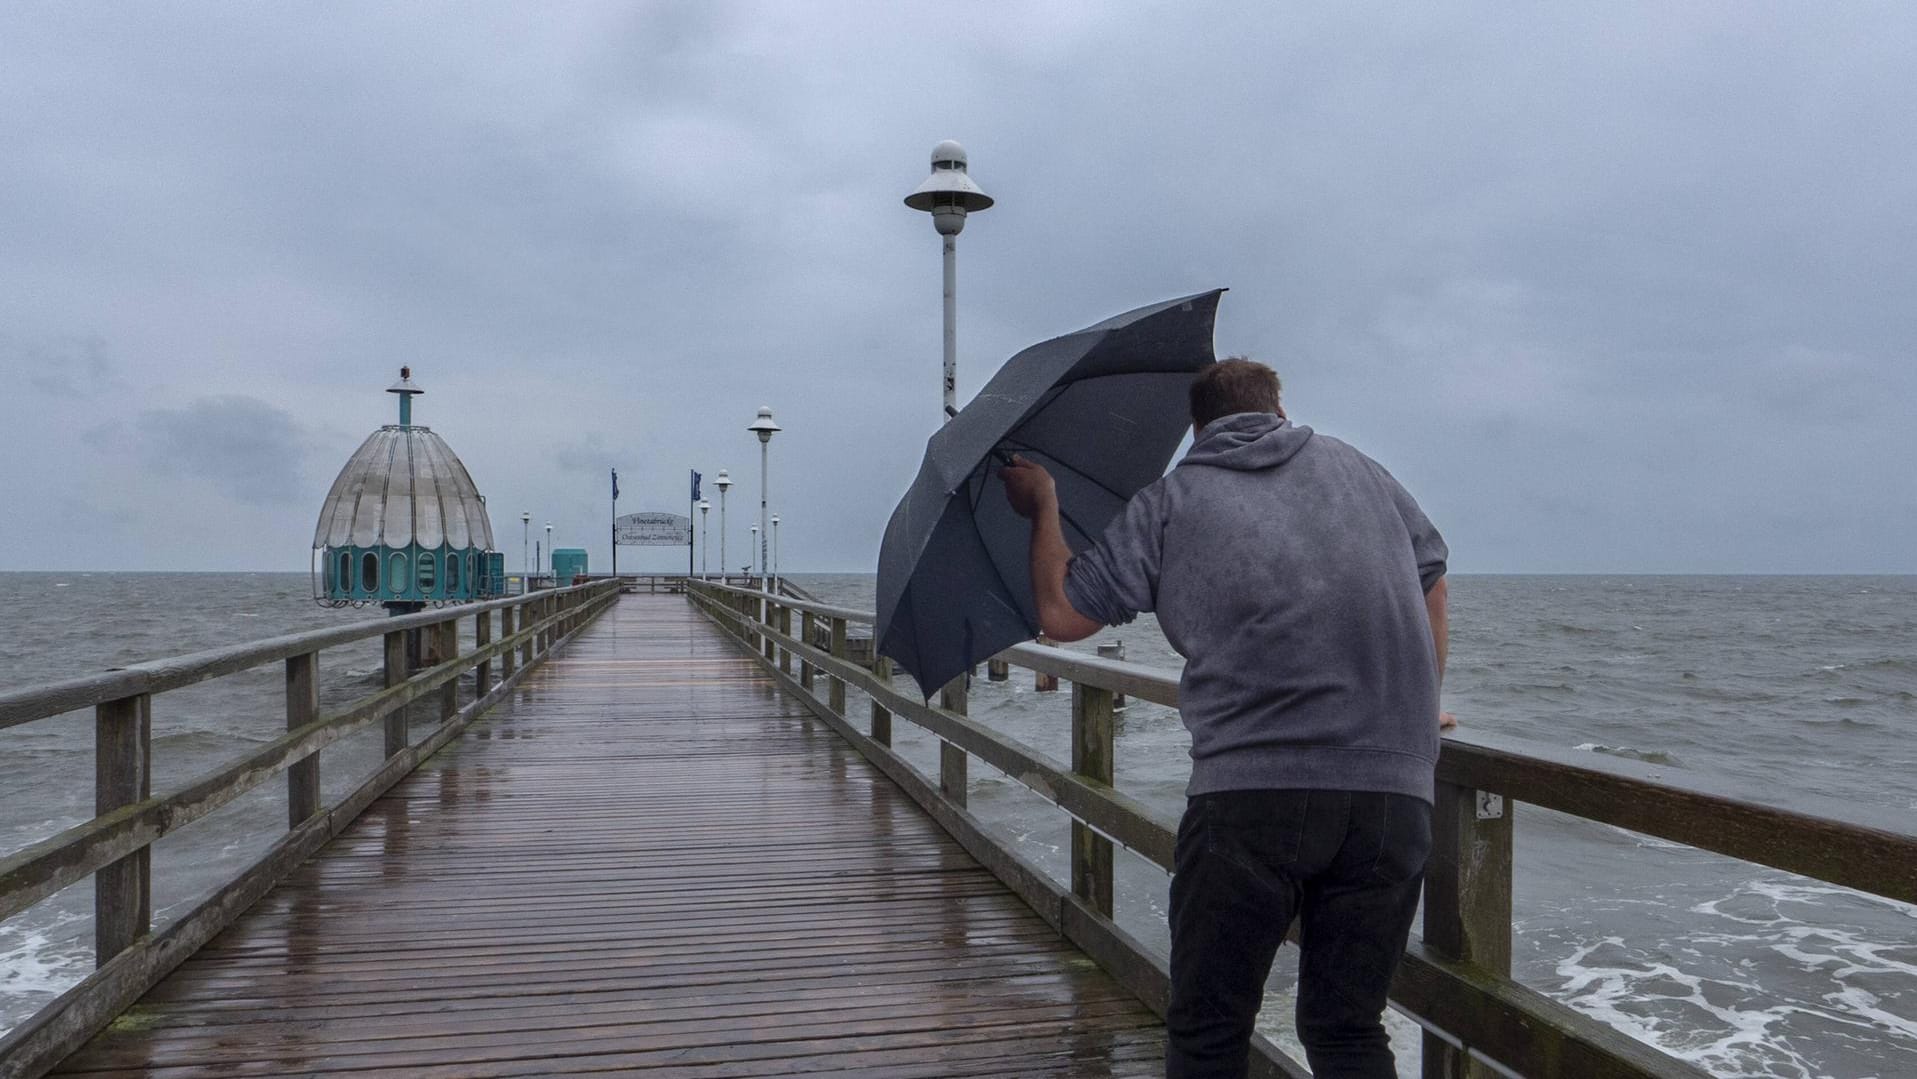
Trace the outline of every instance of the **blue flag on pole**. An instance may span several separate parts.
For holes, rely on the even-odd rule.
[[[691,502],[696,503],[700,500],[701,483],[702,475],[696,470],[691,470]]]
[[[611,470],[612,498],[615,502],[619,496],[619,488],[616,468]]]

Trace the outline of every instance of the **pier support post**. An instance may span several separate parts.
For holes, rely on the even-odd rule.
[[[1109,787],[1114,781],[1114,693],[1109,690],[1074,682],[1072,690],[1072,766],[1075,774]],[[1113,843],[1076,819],[1072,823],[1072,889],[1075,894],[1108,918],[1113,916]]]
[[[808,647],[815,647],[815,617],[810,611],[804,611],[801,617],[801,638]],[[800,683],[808,692],[814,688],[814,666],[802,656],[800,663]]]
[[[1512,804],[1497,795],[1441,782],[1436,786],[1432,825],[1432,846],[1424,884],[1423,940],[1440,955],[1470,963],[1490,973],[1509,976],[1511,963],[1511,934]],[[1422,1076],[1426,1079],[1488,1079],[1497,1074],[1441,1039],[1424,1034]]]
[[[96,816],[150,797],[151,695],[141,694],[96,705]],[[150,847],[144,847],[97,870],[94,875],[96,966],[102,966],[149,931],[151,919]]]
[[[286,678],[286,728],[291,732],[318,719],[317,652],[289,657],[285,662]],[[297,828],[317,812],[320,806],[319,756],[317,752],[290,765],[287,771],[288,828]]]
[[[1039,692],[1056,692],[1058,688],[1058,677],[1054,674],[1034,672],[1034,691]],[[1045,646],[1049,646],[1055,643],[1041,634],[1036,639],[1035,643]]]
[[[842,660],[846,657],[847,627],[846,618],[835,617],[830,620],[830,651],[834,657]],[[829,707],[835,714],[843,716],[846,708],[846,685],[844,679],[832,674],[829,678]]]
[[[988,660],[987,666],[988,680],[994,682],[1003,682],[1009,680],[1010,661],[996,658]]]
[[[963,749],[941,739],[940,746],[940,787],[945,798],[962,808],[968,804],[968,757]],[[959,715],[967,715],[968,709],[967,673],[961,673],[941,689],[940,706]]]
[[[791,634],[791,607],[783,605],[778,606],[778,628],[779,632],[789,638]],[[788,675],[792,674],[792,651],[789,645],[781,644],[779,651],[780,656],[779,665],[781,672]]]
[[[407,641],[408,631],[393,631],[384,634],[384,685],[390,688],[405,682],[409,676]],[[408,706],[402,705],[388,713],[385,719],[385,757],[391,758],[403,751],[408,745]]]
[[[870,704],[870,735],[875,742],[888,747],[892,744],[892,714],[874,698]],[[878,656],[874,658],[872,670],[876,678],[889,684],[893,670],[893,661],[888,657]]]

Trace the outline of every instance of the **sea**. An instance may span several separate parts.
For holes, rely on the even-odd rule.
[[[1593,576],[1452,576],[1452,648],[1444,702],[1464,726],[1582,753],[1658,763],[1674,781],[1689,772],[1730,783],[1759,801],[1810,793],[1873,808],[1917,830],[1917,577]],[[1917,1076],[1917,908],[1523,804],[1515,810],[1514,978],[1715,1075],[1855,1079]],[[380,611],[316,607],[306,574],[140,574],[0,572],[0,597],[13,631],[0,640],[0,691],[231,643],[378,616]],[[283,732],[283,677],[277,665],[162,695],[154,706],[154,789],[164,792]],[[0,854],[9,853],[91,817],[92,717],[79,712],[0,731]],[[91,890],[84,882],[0,924],[0,1032],[16,1024],[90,971]],[[155,919],[163,925],[268,846],[284,830],[284,785],[274,782],[156,845]],[[1134,700],[1118,716],[1117,786],[1169,816],[1182,810],[1189,740],[1174,710]],[[1032,860],[1063,879],[1070,845],[1066,818],[1014,780],[972,761],[971,807]],[[1069,760],[1069,693],[1037,693],[1030,672],[1015,670],[1009,682],[975,681],[970,715],[1061,760]],[[1118,920],[1147,943],[1165,949],[1166,874],[1120,851]],[[321,695],[328,704],[362,696],[381,679],[377,641],[323,654]],[[328,799],[341,795],[378,762],[382,733],[375,727],[327,750],[321,774]],[[1122,644],[1127,660],[1175,672],[1180,664],[1149,616],[1071,647]],[[1295,950],[1285,949],[1274,972],[1260,1028],[1296,1052],[1289,1030]],[[871,575],[793,575],[792,580],[829,602],[870,609],[875,589]],[[936,773],[936,742],[901,722],[894,740],[917,766]],[[1416,1075],[1417,1027],[1399,1016],[1390,1021],[1404,1074]]]

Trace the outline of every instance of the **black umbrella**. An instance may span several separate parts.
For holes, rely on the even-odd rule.
[[[975,663],[1039,633],[1029,569],[1030,526],[1008,507],[997,468],[1014,453],[1043,465],[1056,481],[1067,544],[1076,552],[1089,548],[1132,495],[1163,475],[1189,424],[1187,389],[1194,374],[1213,361],[1213,322],[1221,289],[1148,306],[1025,349],[1009,360],[966,407],[930,439],[918,476],[888,522],[880,554],[877,587],[877,650],[913,676],[926,696]]]

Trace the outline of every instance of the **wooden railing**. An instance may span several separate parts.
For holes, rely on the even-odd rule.
[[[1511,1073],[1562,1077],[1701,1076],[1697,1069],[1511,979],[1512,825],[1516,802],[1528,803],[1909,903],[1917,903],[1917,838],[1907,821],[1831,800],[1802,799],[1789,806],[1762,802],[1705,778],[1633,762],[1596,759],[1514,739],[1476,734],[1446,738],[1438,767],[1432,851],[1425,882],[1423,933],[1412,938],[1392,990],[1393,1004],[1425,1028],[1425,1077]],[[1164,963],[1113,920],[1113,843],[1170,872],[1177,823],[1114,788],[1113,696],[1119,693],[1176,708],[1179,684],[1174,673],[1045,646],[1019,644],[996,659],[1072,682],[1072,763],[1066,764],[968,718],[962,681],[944,691],[937,708],[892,687],[888,660],[876,659],[869,669],[847,659],[848,626],[873,622],[869,612],[694,581],[690,599],[750,647],[776,680],[898,783],[971,852],[1051,923],[1162,1014],[1169,991]],[[994,837],[966,808],[966,761],[974,755],[1058,806],[1073,818],[1068,888]],[[914,723],[940,738],[940,774],[926,777],[891,748],[894,718]],[[1304,1068],[1260,1037],[1255,1044],[1254,1074],[1305,1076]],[[871,714],[861,730],[845,710],[848,685],[866,693]],[[824,701],[815,692],[820,673],[828,684]]]
[[[39,1075],[103,1027],[398,781],[503,697],[556,647],[618,600],[615,582],[597,583],[281,637],[149,663],[88,677],[0,694],[0,730],[92,708],[96,735],[96,814],[92,819],[0,859],[0,918],[7,918],[92,875],[94,882],[96,971],[0,1040],[0,1079]],[[165,795],[150,791],[153,699],[168,691],[276,662],[285,666],[285,735]],[[287,776],[288,832],[261,857],[159,933],[151,931],[151,844],[227,804],[282,772]],[[383,637],[385,688],[328,714],[319,709],[318,676],[321,651]],[[384,721],[385,751],[381,765],[352,792],[328,807],[320,804],[320,751],[359,729]],[[408,703],[430,704],[435,723],[422,739],[408,728]],[[458,624],[473,619],[474,649],[460,654]],[[471,703],[459,706],[459,681],[470,673]]]

